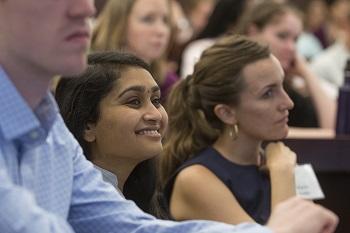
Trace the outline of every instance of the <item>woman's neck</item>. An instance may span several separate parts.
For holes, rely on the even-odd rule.
[[[214,149],[215,149],[223,156],[227,159],[237,164],[244,165],[260,165],[261,141],[250,140],[241,136],[234,140],[228,136],[224,135],[219,137],[217,141],[213,144]]]

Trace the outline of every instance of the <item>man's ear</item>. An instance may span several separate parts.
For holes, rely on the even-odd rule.
[[[88,123],[85,128],[84,130],[83,137],[85,141],[90,142],[94,142],[96,139],[96,125],[91,123]]]
[[[237,123],[237,121],[235,111],[233,107],[225,104],[219,104],[214,107],[214,112],[217,117],[224,123],[229,125],[233,125]]]

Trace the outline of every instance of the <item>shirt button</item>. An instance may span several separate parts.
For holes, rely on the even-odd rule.
[[[29,135],[30,139],[34,140],[38,139],[39,135],[38,131],[32,131],[32,133],[31,131]]]

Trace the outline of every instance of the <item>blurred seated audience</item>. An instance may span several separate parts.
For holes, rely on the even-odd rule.
[[[311,63],[311,67],[315,74],[319,77],[324,81],[324,87],[333,98],[337,99],[339,87],[343,85],[344,79],[344,69],[347,61],[350,57],[350,3],[348,0],[347,5],[343,5],[344,9],[346,9],[347,15],[346,20],[344,20],[342,24],[342,28],[343,36],[335,41],[334,43],[323,52],[316,57]]]
[[[107,2],[101,13],[97,18],[92,39],[92,51],[103,51],[114,50],[132,53],[145,61],[151,66],[151,70],[161,90],[164,100],[172,86],[178,79],[176,74],[167,70],[166,52],[171,36],[170,11],[170,0],[112,0]]]
[[[185,78],[193,72],[194,67],[195,63],[199,60],[200,56],[204,50],[214,44],[217,39],[222,36],[230,32],[235,29],[236,25],[239,21],[244,12],[253,4],[254,0],[218,0],[212,13],[209,18],[208,22],[206,26],[201,33],[197,36],[195,40],[188,45],[185,49],[182,55],[182,62],[180,72],[181,77]]]
[[[311,70],[308,63],[302,56],[298,54],[296,47],[296,42],[302,30],[302,22],[300,13],[296,8],[284,3],[278,3],[274,1],[265,1],[254,6],[248,12],[243,18],[242,22],[237,31],[238,33],[247,35],[256,40],[269,46],[272,52],[280,62],[285,73],[286,77],[284,81],[284,86],[288,94],[295,104],[289,115],[289,125],[295,127],[316,127],[334,129],[335,124],[336,102],[322,87],[320,79]]]

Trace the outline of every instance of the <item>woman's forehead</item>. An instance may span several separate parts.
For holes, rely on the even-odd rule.
[[[121,72],[121,73],[120,77],[114,85],[114,89],[117,90],[122,90],[129,87],[130,86],[145,86],[146,88],[150,88],[156,86],[157,86],[157,84],[151,74],[146,70],[140,67],[130,67]]]

